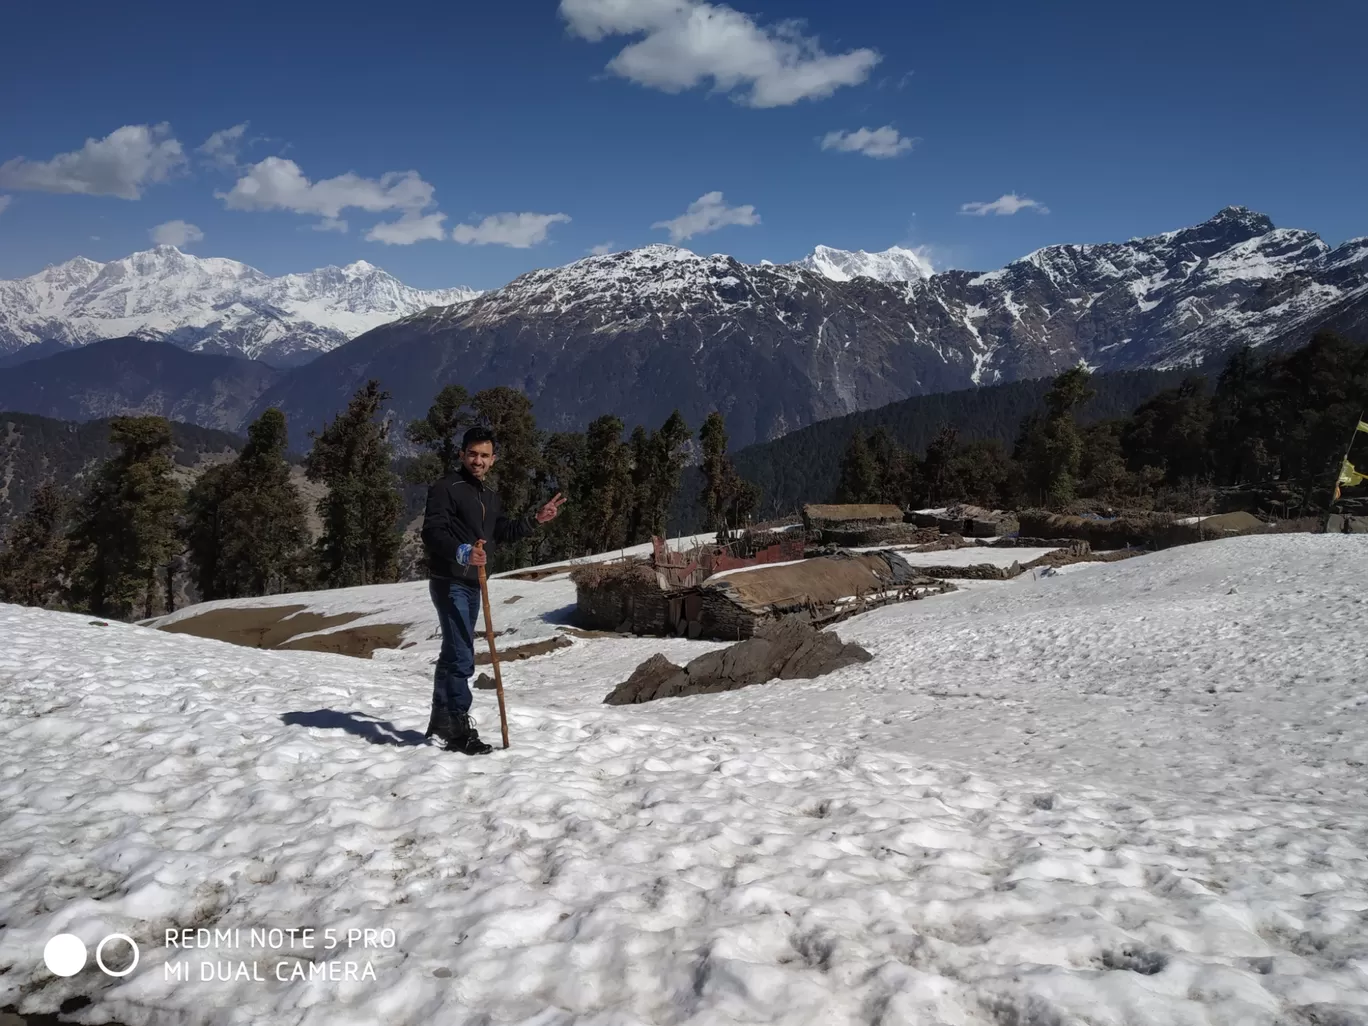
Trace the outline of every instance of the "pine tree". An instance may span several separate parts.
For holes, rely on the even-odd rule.
[[[524,516],[533,505],[540,454],[540,434],[537,428],[531,400],[522,392],[506,386],[498,386],[477,392],[470,402],[478,420],[488,425],[495,434],[497,460],[488,477],[488,484],[498,491],[505,511],[511,516]],[[491,572],[499,572],[530,564],[540,540],[534,536],[510,545],[500,545],[495,548],[490,568]]]
[[[573,467],[569,502],[576,506],[579,513],[578,524],[580,528],[577,547],[580,554],[586,555],[618,549],[624,544],[634,499],[629,447],[622,442],[623,422],[615,416],[604,415],[591,422],[585,432],[583,445],[577,453]]]
[[[732,528],[741,528],[748,522],[759,504],[761,495],[758,486],[740,477],[727,455],[728,439],[722,414],[714,410],[706,419],[700,431],[701,465],[704,483],[700,498],[705,511],[707,529],[717,532],[719,544],[727,543]]]
[[[955,500],[955,496],[950,494],[954,488],[953,462],[958,448],[958,432],[952,427],[944,425],[928,445],[920,469],[920,476],[926,502],[932,506]]]
[[[304,503],[290,479],[290,468],[286,459],[287,431],[284,413],[272,407],[250,426],[247,446],[233,463],[215,467],[203,474],[191,490],[187,502],[186,539],[199,590],[204,600],[262,595],[285,590],[306,578],[307,521]]]
[[[323,523],[323,533],[317,544],[320,577],[330,588],[388,582],[397,578],[399,549],[402,539],[398,522],[404,506],[391,465],[392,453],[387,424],[378,420],[388,396],[373,379],[355,393],[346,410],[318,434],[313,434],[314,444],[304,463],[307,479],[328,485],[328,494],[318,502],[318,513]]]
[[[840,476],[836,499],[843,503],[867,503],[876,501],[881,470],[875,461],[863,432],[857,430],[852,435],[840,463]]]
[[[700,430],[701,466],[704,482],[700,499],[704,509],[706,528],[711,531],[720,531],[724,529],[730,466],[727,456],[727,436],[724,419],[719,412],[713,411],[706,419]]]
[[[0,602],[50,608],[60,608],[63,589],[62,582],[67,563],[66,523],[70,512],[70,501],[52,481],[46,481],[34,491],[28,510],[12,523],[0,551]]]
[[[1218,482],[1226,484],[1238,484],[1257,479],[1268,469],[1267,448],[1262,438],[1258,417],[1267,389],[1261,362],[1250,346],[1244,345],[1232,354],[1218,379],[1212,401],[1212,420],[1208,436],[1208,443]],[[1256,455],[1251,451],[1251,441],[1259,441],[1261,452]]]
[[[667,531],[667,515],[676,494],[679,490],[681,477],[688,457],[687,447],[691,439],[689,428],[678,410],[674,410],[654,436],[654,444],[651,450],[653,465],[649,476],[650,486],[649,516],[644,526],[650,535],[665,538]]]
[[[1075,419],[1075,411],[1093,394],[1088,386],[1090,373],[1082,367],[1075,367],[1058,376],[1046,396],[1044,415],[1026,419],[1018,444],[1016,458],[1022,462],[1032,499],[1054,507],[1065,505],[1075,498],[1083,452],[1082,436]]]
[[[179,550],[177,519],[183,505],[183,494],[173,478],[172,439],[169,423],[161,417],[120,417],[110,421],[110,440],[121,452],[104,462],[85,497],[71,536],[77,559],[72,591],[79,604],[97,615],[120,619],[153,615],[163,596],[157,580]]]
[[[222,507],[232,490],[233,463],[224,463],[208,468],[198,477],[187,494],[183,534],[192,570],[193,580],[202,600],[210,601],[233,596],[225,582],[222,564],[228,525],[223,522]]]
[[[762,494],[758,485],[741,477],[729,462],[727,468],[727,481],[724,526],[721,533],[724,537],[728,530],[743,530],[749,527],[751,520],[761,501]]]
[[[1161,469],[1168,483],[1177,484],[1207,477],[1212,468],[1208,448],[1212,419],[1211,401],[1205,396],[1206,380],[1200,377],[1186,379],[1177,389],[1164,390],[1140,405],[1131,416],[1122,432],[1122,444],[1129,467],[1135,472],[1149,466]]]
[[[474,416],[466,408],[470,401],[466,388],[458,385],[447,385],[440,390],[424,418],[409,423],[404,431],[407,441],[426,449],[412,461],[405,472],[405,480],[411,484],[430,484],[455,472],[459,468],[461,439],[465,428],[474,421]]]
[[[550,561],[570,558],[584,554],[579,547],[584,513],[577,504],[579,492],[575,485],[575,468],[582,465],[585,440],[583,433],[555,432],[546,435],[542,441],[536,476],[537,493],[549,495],[559,492],[568,499],[557,518],[539,530],[537,534],[541,557]]]
[[[951,500],[993,509],[1011,505],[1014,475],[1011,461],[1000,442],[995,439],[973,439],[956,447],[950,456],[947,472],[948,489]]]
[[[653,478],[658,462],[656,453],[660,440],[656,432],[648,433],[642,425],[636,425],[627,444],[630,461],[633,499],[626,542],[633,545],[649,540],[643,536],[652,517]]]
[[[1266,368],[1267,384],[1272,400],[1266,400],[1260,413],[1260,432],[1268,450],[1279,457],[1283,477],[1309,495],[1317,491],[1322,499],[1329,499],[1330,487],[1357,419],[1368,405],[1368,347],[1353,344],[1331,332],[1317,332],[1307,345],[1296,351],[1271,358]]]
[[[1139,493],[1138,482],[1127,469],[1122,446],[1122,434],[1128,422],[1120,417],[1090,425],[1083,433],[1083,450],[1080,465],[1080,494],[1109,503],[1119,503]]]
[[[913,461],[910,454],[896,442],[887,427],[880,425],[869,434],[868,443],[870,454],[877,471],[877,478],[872,501],[889,504],[904,505],[910,501],[913,484]]]
[[[506,510],[518,514],[524,512],[532,502],[536,474],[540,460],[540,440],[531,400],[520,391],[503,385],[478,392],[470,402],[478,417],[490,426],[496,438],[497,460],[489,475],[489,484],[498,490]]]

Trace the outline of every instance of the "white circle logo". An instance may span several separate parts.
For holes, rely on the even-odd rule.
[[[138,946],[131,937],[125,934],[115,933],[104,937],[99,943],[96,949],[95,958],[98,966],[102,972],[111,977],[122,977],[127,975],[135,969],[139,961],[140,951]],[[107,967],[103,960],[103,952],[106,945],[112,941],[123,941],[132,949],[132,961],[126,968],[116,971]],[[82,948],[82,961],[84,961],[84,948]]]
[[[84,968],[87,958],[87,948],[80,938],[72,934],[63,933],[54,936],[46,943],[43,953],[43,960],[49,971],[60,977],[72,977]]]

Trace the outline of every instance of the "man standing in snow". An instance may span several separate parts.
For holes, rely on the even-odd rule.
[[[470,755],[487,754],[493,749],[479,737],[469,713],[473,698],[467,682],[473,671],[475,627],[481,603],[479,568],[487,563],[487,550],[474,544],[480,540],[496,543],[514,542],[530,535],[538,525],[554,520],[563,501],[559,493],[535,514],[512,520],[503,514],[499,495],[483,483],[496,460],[494,434],[488,427],[469,428],[462,439],[461,469],[429,487],[422,534],[429,565],[429,588],[441,628],[442,644],[435,671],[432,710],[426,736],[439,738],[448,749]]]

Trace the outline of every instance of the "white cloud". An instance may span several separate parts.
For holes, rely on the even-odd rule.
[[[1035,200],[1019,196],[1014,193],[1008,193],[991,202],[972,202],[963,204],[960,209],[960,213],[981,216],[992,214],[1003,216],[1010,216],[1024,209],[1035,209],[1038,213],[1045,214],[1049,213],[1048,208]]]
[[[614,252],[615,243],[611,241],[609,241],[592,247],[587,251],[592,255],[605,255]]]
[[[406,213],[397,221],[380,223],[372,227],[363,237],[368,241],[376,241],[391,245],[407,245],[426,240],[439,240],[445,238],[445,231],[442,225],[447,216],[439,212],[423,215],[413,212]]]
[[[238,159],[244,135],[249,123],[245,122],[214,133],[195,151],[204,156],[209,163],[226,170],[236,170],[238,166]]]
[[[59,154],[44,162],[17,157],[0,164],[0,187],[68,194],[107,195],[130,200],[139,199],[145,186],[166,180],[186,162],[181,144],[171,136],[168,124],[122,126],[103,139],[88,139],[80,150]]]
[[[803,35],[799,22],[789,20],[762,27],[747,15],[725,5],[693,0],[561,0],[559,10],[572,32],[589,41],[600,41],[610,36],[643,36],[620,51],[607,66],[608,70],[635,83],[676,94],[710,80],[718,91],[737,94],[738,101],[761,108],[791,105],[805,99],[825,98],[841,87],[862,84],[882,57],[874,50],[865,48],[834,55],[825,53],[815,38]]]
[[[480,245],[492,244],[518,248],[528,248],[545,240],[550,226],[556,223],[567,223],[572,220],[568,215],[561,213],[550,214],[506,212],[487,216],[477,225],[457,224],[453,230],[452,237],[458,243]]]
[[[891,158],[910,151],[915,145],[915,139],[902,136],[893,126],[884,126],[877,129],[861,128],[854,131],[835,131],[827,133],[821,140],[821,149],[860,153],[873,158]]]
[[[12,197],[7,195],[0,195],[0,214],[9,206],[12,201]]]
[[[753,206],[727,207],[721,191],[714,191],[703,196],[689,205],[685,213],[673,219],[654,223],[651,227],[668,229],[672,242],[678,243],[697,235],[711,232],[730,225],[753,226],[761,222]]]
[[[321,221],[311,226],[312,230],[317,231],[324,231],[344,233],[348,232],[348,221],[338,218],[326,218]]]
[[[184,246],[189,243],[200,241],[204,238],[203,232],[196,226],[179,219],[163,223],[149,230],[149,236],[156,245]]]
[[[372,212],[395,210],[416,213],[433,203],[433,187],[413,171],[384,173],[379,179],[364,178],[351,172],[312,183],[294,161],[272,156],[248,167],[228,193],[214,193],[229,209],[248,210],[280,209],[336,220],[343,209],[354,208]]]

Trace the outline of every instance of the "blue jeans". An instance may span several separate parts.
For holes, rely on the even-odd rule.
[[[468,681],[474,670],[474,647],[475,627],[482,601],[479,587],[448,579],[431,579],[429,583],[430,596],[436,609],[442,637],[442,646],[435,666],[433,700],[434,707],[456,713],[467,713],[473,703]]]

